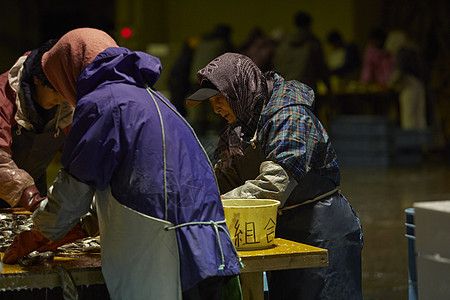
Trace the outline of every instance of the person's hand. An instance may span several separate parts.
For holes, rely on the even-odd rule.
[[[58,250],[56,249],[61,246],[75,241],[79,239],[81,239],[87,237],[87,236],[80,226],[78,224],[72,228],[63,238],[62,240],[58,241],[51,241],[36,250],[39,252],[54,251]]]
[[[41,197],[38,190],[35,185],[31,185],[24,190],[20,199],[16,206],[18,206],[22,207],[31,212],[34,212],[39,206],[41,201],[42,201],[47,198]]]
[[[63,245],[77,240],[86,237],[86,235],[79,225],[77,224],[64,236],[62,240],[58,241],[51,241],[44,237],[36,227],[32,227],[31,231],[25,231],[21,233],[15,237],[12,243],[6,250],[3,258],[3,262],[8,264],[12,264],[16,262],[21,258],[30,253],[34,251],[42,252],[49,251],[55,251],[59,247]]]
[[[30,253],[35,250],[47,244],[50,241],[42,235],[36,227],[32,227],[32,229],[28,231],[24,231],[15,237],[11,244],[6,250],[3,257],[3,262],[9,264],[15,263],[19,259]]]

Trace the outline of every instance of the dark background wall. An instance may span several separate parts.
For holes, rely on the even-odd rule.
[[[242,1],[238,0],[221,1],[201,0],[93,0],[66,1],[50,0],[27,0],[15,1],[1,0],[0,23],[0,69],[6,71],[23,52],[37,46],[42,42],[50,38],[55,38],[76,27],[89,26],[103,29],[115,37],[120,44],[134,50],[159,49],[158,53],[161,57],[164,70],[168,70],[179,52],[183,41],[191,36],[200,36],[211,30],[218,23],[228,23],[232,29],[232,41],[237,46],[244,42],[247,36],[254,27],[259,26],[269,35],[275,30],[289,32],[294,29],[293,18],[297,11],[303,10],[311,14],[313,20],[312,29],[324,43],[329,30],[337,29],[342,33],[345,40],[355,42],[363,50],[370,28],[381,27],[388,29],[400,28],[413,36],[432,63],[439,65],[440,81],[449,77],[449,5],[447,0],[377,0],[343,0],[337,1],[329,0],[307,1],[277,0],[279,1],[255,0]],[[120,31],[125,26],[133,29],[133,35],[128,39],[121,38]],[[159,83],[159,89],[165,89],[165,77],[169,71],[164,72]],[[158,47],[149,47],[156,43]]]
[[[177,0],[161,1],[156,5],[155,1],[134,0],[131,6],[129,1],[117,0],[117,27],[129,26],[135,29],[135,39],[121,40],[122,44],[145,49],[148,43],[166,43],[169,49],[167,56],[159,55],[166,70],[172,66],[175,56],[179,54],[183,42],[188,38],[203,35],[211,31],[217,23],[227,23],[232,29],[232,41],[235,46],[242,44],[253,29],[258,26],[267,34],[271,34],[276,30],[288,33],[294,29],[293,17],[300,10],[308,12],[313,18],[312,29],[323,42],[331,29],[338,29],[346,40],[355,42],[362,47],[365,43],[368,31],[373,27],[380,25],[382,6],[382,2],[365,0],[360,1],[352,0],[334,1],[330,0],[310,1],[302,1],[280,0],[275,2],[266,0],[259,0],[240,1],[236,0],[224,1],[194,0]],[[160,84],[164,84],[167,72],[162,74]],[[358,10],[364,10],[364,17],[358,16]],[[140,12],[141,17],[136,17],[133,11]]]
[[[113,34],[115,24],[114,7],[114,1],[88,1],[84,0],[68,1],[42,0],[43,1],[28,0],[14,1],[0,0],[0,70],[3,72],[8,70],[19,56],[25,52],[40,45],[43,42],[49,39],[59,37],[66,32],[71,29],[84,26],[96,27],[101,28]]]

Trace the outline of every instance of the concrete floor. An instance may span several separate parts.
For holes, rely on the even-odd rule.
[[[450,163],[443,155],[429,155],[421,165],[386,167],[341,167],[342,175],[341,190],[357,212],[363,224],[364,236],[363,263],[363,295],[365,300],[381,299],[386,300],[393,299],[397,300],[408,299],[408,240],[405,236],[405,209],[412,207],[414,202],[434,200],[450,200]]]

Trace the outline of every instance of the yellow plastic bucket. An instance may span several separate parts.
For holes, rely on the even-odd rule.
[[[273,245],[273,240],[274,242],[277,217],[277,209],[281,201],[269,199],[222,199],[225,215],[226,223],[235,246],[239,250],[253,250],[269,248]]]

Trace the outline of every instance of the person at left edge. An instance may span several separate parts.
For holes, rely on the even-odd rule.
[[[67,232],[88,209],[95,193],[102,247],[102,271],[110,296],[115,299],[221,299],[221,286],[240,273],[240,262],[226,226],[219,192],[211,164],[190,126],[162,94],[152,89],[162,71],[159,59],[145,53],[120,47],[106,32],[91,28],[79,28],[66,33],[51,50],[44,54],[42,64],[45,73],[58,92],[76,107],[73,123],[61,159],[62,167],[49,193],[48,201],[33,213],[33,222],[42,235],[51,240],[57,240]]]
[[[22,207],[33,212],[47,192],[46,169],[63,144],[72,122],[73,108],[53,87],[46,77],[42,69],[40,61],[43,53],[51,48],[58,40],[49,40],[38,48],[28,52],[21,56],[11,68],[0,76],[0,198],[4,201],[1,207]]]
[[[45,42],[37,48],[22,55],[8,71],[0,75],[0,202],[2,207],[21,207],[32,212],[38,207],[47,194],[47,185],[46,170],[53,158],[62,147],[70,128],[74,108],[56,91],[43,72],[41,64],[42,55],[56,43],[56,38]],[[87,213],[80,221],[80,225],[76,224],[70,232],[59,241],[51,242],[45,239],[41,241],[46,244],[39,250],[44,251],[55,250],[61,245],[87,236],[85,229],[94,234],[98,231],[94,215]],[[94,224],[87,228],[86,224]]]

